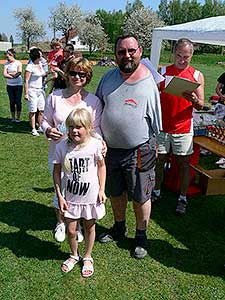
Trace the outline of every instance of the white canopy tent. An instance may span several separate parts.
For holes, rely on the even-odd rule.
[[[218,45],[225,45],[225,16],[217,16],[185,23],[181,24],[163,27],[153,29],[152,39],[151,56],[151,61],[154,67],[157,68],[159,62],[161,49],[162,39],[169,40],[177,40],[181,38],[187,38],[194,42],[199,43]]]

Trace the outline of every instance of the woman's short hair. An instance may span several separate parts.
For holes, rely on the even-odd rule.
[[[8,54],[14,57],[15,59],[16,54],[15,50],[12,48],[11,48],[7,50],[6,53],[7,54]]]
[[[29,55],[32,62],[33,62],[37,59],[41,57],[41,53],[40,49],[36,48],[32,48],[34,49],[31,49]]]
[[[76,68],[77,69],[86,73],[86,81],[85,85],[88,84],[91,80],[92,79],[93,71],[91,63],[85,58],[81,57],[82,58],[72,58],[68,63],[65,70],[65,76],[68,83],[69,71]]]

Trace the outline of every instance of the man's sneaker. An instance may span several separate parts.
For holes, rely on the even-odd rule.
[[[65,240],[66,236],[66,228],[65,223],[57,223],[56,227],[54,231],[54,237],[57,242],[63,242]]]
[[[179,215],[185,215],[186,211],[187,201],[182,200],[178,200],[178,203],[176,209],[176,214]]]
[[[36,129],[32,129],[31,135],[32,134],[34,136],[39,136],[39,134]]]
[[[144,248],[140,246],[136,246],[138,247],[135,247],[134,253],[134,257],[138,259],[143,259],[147,254],[147,250]]]
[[[158,202],[160,201],[161,196],[156,194],[154,190],[153,189],[151,196],[151,203]]]
[[[83,232],[82,234],[82,229],[79,223],[77,233],[77,239],[78,243],[81,243],[84,239]]]
[[[139,259],[143,259],[147,254],[147,249],[146,251],[148,244],[147,238],[146,234],[142,235],[137,235],[136,233],[135,240],[135,247],[134,254],[133,254],[135,258]]]
[[[121,229],[118,230],[115,226],[114,224],[108,231],[108,232],[100,234],[99,237],[99,242],[104,243],[112,242],[114,241],[118,241],[123,239],[128,236],[127,235],[128,233],[126,225],[125,228]]]
[[[225,162],[224,164],[220,164],[219,167],[223,169],[225,169]]]

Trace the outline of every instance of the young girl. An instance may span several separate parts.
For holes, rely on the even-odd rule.
[[[102,142],[91,135],[92,129],[92,120],[91,115],[86,109],[82,108],[71,111],[66,120],[66,125],[68,133],[68,138],[57,144],[56,149],[54,164],[53,178],[58,199],[60,211],[63,214],[66,221],[69,244],[72,253],[68,259],[61,265],[61,270],[66,273],[72,270],[75,265],[82,260],[83,261],[82,276],[87,277],[91,276],[94,272],[93,261],[91,254],[95,238],[95,219],[101,219],[105,214],[105,207],[104,205],[106,198],[104,190],[105,186],[106,171],[105,164],[102,154]],[[78,242],[76,236],[77,224],[82,217],[85,236],[85,253],[82,259],[78,251]],[[64,176],[61,180],[61,168],[63,168]]]

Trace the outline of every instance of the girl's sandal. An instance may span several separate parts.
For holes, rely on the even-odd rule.
[[[65,260],[61,266],[61,270],[63,273],[67,273],[71,271],[77,263],[81,261],[82,259],[83,258],[78,255],[79,256],[70,255],[70,259],[69,257],[66,261]]]
[[[82,270],[82,276],[85,278],[92,276],[94,272],[93,263],[93,259],[90,257],[86,257],[88,258],[83,258],[83,262],[86,261],[88,261],[92,263],[88,265],[83,265]]]

